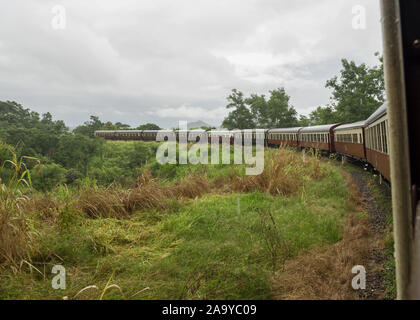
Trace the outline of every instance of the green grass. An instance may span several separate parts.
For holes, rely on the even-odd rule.
[[[328,173],[323,179],[308,181],[302,191],[292,196],[274,196],[261,192],[217,195],[209,194],[199,198],[184,201],[182,206],[175,205],[164,212],[151,210],[135,213],[128,219],[103,218],[90,220],[70,206],[58,213],[57,222],[51,225],[34,219],[32,226],[39,236],[39,251],[34,255],[32,263],[38,270],[25,266],[16,274],[10,271],[2,272],[0,280],[0,299],[60,299],[64,296],[73,297],[86,286],[95,285],[99,289],[87,289],[77,297],[87,299],[99,299],[107,283],[116,284],[122,289],[112,287],[104,292],[103,299],[271,299],[270,280],[274,272],[280,270],[286,260],[312,248],[332,244],[340,240],[344,218],[349,211],[347,204],[348,192],[347,187],[338,169],[325,163]],[[54,290],[51,286],[51,269],[56,263],[65,266],[67,274],[67,290]],[[179,176],[185,175],[190,170],[205,170],[211,179],[236,169],[229,166],[202,168],[181,167]]]

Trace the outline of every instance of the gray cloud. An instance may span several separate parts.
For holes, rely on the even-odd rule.
[[[166,127],[175,126],[177,120],[201,120],[218,125],[226,114],[226,97],[233,87],[248,93],[264,93],[284,85],[299,113],[307,113],[316,106],[328,103],[330,93],[324,86],[326,80],[338,73],[341,57],[376,65],[375,51],[381,51],[379,1],[363,0],[300,0],[296,1],[254,0],[162,0],[133,1],[100,0],[86,1],[78,0],[42,1],[6,0],[2,2],[0,40],[0,100],[14,100],[39,112],[49,112],[73,126],[87,120],[90,114],[99,115],[103,120],[120,121],[133,125],[154,122]],[[356,5],[363,5],[367,11],[367,29],[355,31],[352,26],[352,7]],[[55,30],[51,27],[52,9],[58,3],[66,8],[67,27],[63,30]]]

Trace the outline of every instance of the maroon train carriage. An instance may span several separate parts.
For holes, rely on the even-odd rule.
[[[194,130],[189,130],[188,133],[188,139],[192,140],[188,142],[194,142],[192,141],[198,142],[205,137],[206,133],[208,137],[208,133],[205,130],[201,129],[196,129]]]
[[[232,131],[224,130],[212,130],[208,132],[208,140],[210,144],[212,139],[212,138],[219,137],[218,143],[219,142],[221,144],[223,139],[228,140],[230,144],[233,144],[234,142],[233,132]]]
[[[180,138],[183,141],[188,141],[188,130],[177,130],[175,131],[176,137],[176,141],[180,142]]]
[[[273,129],[272,129],[268,131],[267,140],[267,144],[270,146],[290,146],[297,147],[298,145],[298,141],[299,131],[303,128],[301,127],[293,127],[295,128]]]
[[[331,124],[327,125],[322,125],[318,126],[306,127],[302,128],[299,132],[298,139],[298,143],[300,147],[309,148],[313,148],[315,149],[327,151],[332,153],[335,152],[334,137],[334,129],[340,124]]]
[[[388,142],[389,140],[387,107],[386,104],[377,109],[365,122],[366,150],[366,160],[385,177],[390,182],[390,171],[389,148]]]
[[[335,149],[337,153],[344,154],[352,157],[357,159],[364,160],[366,159],[366,153],[364,141],[365,141],[364,131],[365,121],[361,121],[353,123],[340,125],[334,129],[334,139]]]
[[[257,138],[262,138],[264,141],[264,146],[265,146],[267,141],[268,135],[268,129],[243,129],[245,130],[240,130],[242,134],[242,140],[244,144],[245,139],[251,140],[252,141],[252,145],[255,145],[256,144],[257,136],[259,137]]]
[[[143,130],[99,130],[94,132],[94,136],[104,138],[108,140],[143,140],[142,136]]]
[[[156,141],[157,135],[159,131],[160,130],[144,130],[142,134],[142,140],[147,141]]]

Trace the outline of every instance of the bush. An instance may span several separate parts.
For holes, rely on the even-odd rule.
[[[65,175],[66,183],[67,184],[71,184],[78,180],[82,179],[84,177],[82,173],[76,169],[74,169],[72,168],[67,171]]]
[[[62,184],[66,182],[66,169],[57,164],[46,164],[42,165],[40,164],[36,166],[31,170],[32,183],[35,188],[40,191],[48,191],[58,185]]]

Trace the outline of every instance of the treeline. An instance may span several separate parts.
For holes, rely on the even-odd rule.
[[[222,126],[228,129],[269,128],[284,128],[298,126],[309,126],[336,123],[351,123],[367,119],[384,101],[384,78],[382,58],[376,53],[379,58],[380,65],[370,67],[363,63],[359,65],[352,61],[342,59],[342,68],[339,75],[334,77],[326,82],[325,87],[332,90],[331,103],[325,106],[319,106],[307,116],[299,115],[295,109],[290,103],[290,97],[286,92],[285,87],[270,91],[269,96],[253,94],[246,98],[241,91],[234,88],[228,98],[227,109],[232,110],[224,120]]]
[[[106,144],[102,138],[96,138],[92,136],[95,130],[132,129],[127,125],[119,123],[101,122],[98,117],[91,116],[90,120],[79,126],[71,132],[61,120],[54,121],[50,113],[41,115],[23,107],[18,103],[9,101],[5,102],[0,102],[0,166],[5,165],[0,172],[0,179],[6,182],[12,171],[11,164],[5,162],[15,155],[18,159],[23,156],[28,156],[36,159],[23,159],[31,174],[31,180],[35,188],[44,191],[48,190],[59,184],[71,184],[76,183],[87,177],[95,180],[98,184],[107,185],[116,181],[122,184],[133,183],[137,175],[137,170],[151,157],[155,154],[157,146],[153,144],[138,143],[132,144]],[[147,124],[137,127],[141,129],[160,129],[157,125]]]

